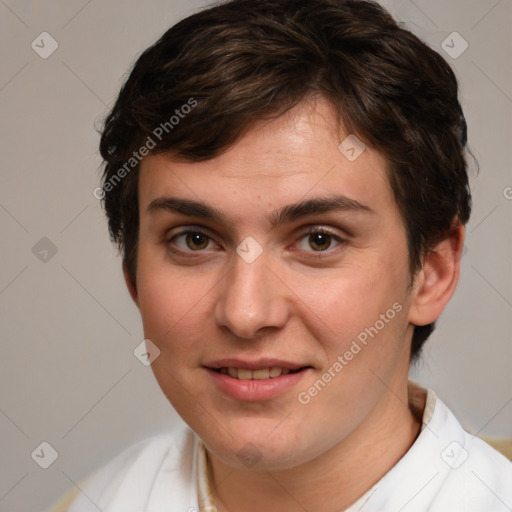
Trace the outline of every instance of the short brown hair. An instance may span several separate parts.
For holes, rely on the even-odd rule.
[[[232,0],[216,4],[181,21],[171,28],[137,60],[105,122],[99,148],[105,162],[102,185],[104,205],[108,218],[111,237],[120,249],[131,280],[136,285],[136,275],[139,217],[137,196],[139,149],[145,147],[153,153],[168,151],[190,161],[208,160],[228,149],[258,120],[276,118],[311,96],[322,96],[331,102],[343,127],[384,156],[389,166],[389,180],[406,229],[411,275],[421,266],[422,257],[443,238],[455,222],[467,223],[470,214],[471,200],[466,167],[467,135],[466,123],[458,98],[458,85],[455,75],[444,59],[410,32],[404,29],[376,2],[362,0]],[[434,324],[415,327],[411,351],[414,359],[434,328]]]

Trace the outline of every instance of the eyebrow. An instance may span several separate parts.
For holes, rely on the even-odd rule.
[[[273,212],[266,218],[273,229],[287,222],[292,222],[304,217],[318,215],[323,213],[352,211],[372,214],[376,213],[369,206],[357,201],[341,195],[334,195],[323,197],[317,197],[301,201],[297,203],[284,206]],[[187,216],[203,218],[221,224],[230,224],[223,211],[212,206],[203,201],[173,197],[159,197],[150,202],[147,208],[148,213],[152,214],[162,210]]]

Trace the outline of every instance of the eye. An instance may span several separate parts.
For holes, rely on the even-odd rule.
[[[173,236],[168,240],[168,244],[177,246],[180,251],[185,252],[200,252],[203,250],[208,248],[211,241],[213,240],[207,235],[199,231],[186,230],[188,231],[183,231]]]
[[[300,241],[298,244],[299,250],[309,252],[308,247],[313,249],[313,252],[327,252],[332,246],[334,242],[337,246],[347,242],[324,228],[317,228],[311,230],[301,237]]]
[[[329,253],[336,247],[344,244],[348,244],[348,242],[325,228],[315,228],[302,235],[296,245],[299,251],[313,253],[319,253],[318,256],[322,253]],[[189,253],[193,252],[200,253],[212,248],[216,245],[211,237],[201,231],[188,229],[180,232],[170,237],[166,242],[173,251],[180,253]]]

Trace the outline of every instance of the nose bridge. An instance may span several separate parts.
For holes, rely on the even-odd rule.
[[[287,314],[286,301],[281,288],[276,283],[276,278],[268,267],[268,259],[266,254],[256,248],[250,241],[241,243],[234,258],[231,269],[226,278],[216,305],[216,320],[218,324],[229,328],[233,333],[242,338],[251,338],[261,329],[267,327],[282,327],[286,322]]]

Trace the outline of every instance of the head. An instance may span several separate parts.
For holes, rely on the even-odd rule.
[[[250,359],[297,353],[294,363],[308,365],[311,383],[330,369],[345,389],[342,397],[333,382],[311,406],[321,408],[335,401],[355,410],[343,433],[347,436],[379,400],[379,391],[369,392],[362,407],[353,402],[378,374],[391,382],[398,373],[403,379],[410,361],[417,357],[456,285],[464,225],[470,217],[470,196],[466,167],[466,124],[458,99],[457,79],[444,59],[397,23],[374,1],[233,0],[215,5],[179,22],[139,57],[104,125],[100,149],[105,162],[102,188],[111,236],[121,249],[127,285],[141,312],[145,334],[163,353],[152,365],[161,387],[186,421],[208,436],[198,408],[187,409],[186,393],[199,393],[213,409],[223,408],[233,415],[224,428],[229,435],[255,416],[269,429],[283,412],[272,399],[241,405],[231,397],[209,395],[204,366],[243,353]],[[302,249],[323,244],[340,249],[323,260],[298,256]],[[309,207],[308,222],[332,226],[322,234],[297,233]],[[337,372],[333,367],[336,356],[351,350],[357,360]],[[303,403],[284,406],[301,408],[287,428],[300,427]],[[310,425],[311,436],[332,439],[320,426]],[[302,217],[284,214],[295,204],[302,203]],[[178,236],[179,226],[197,226],[193,234]],[[333,196],[343,196],[340,209],[332,210]],[[289,465],[281,438],[279,460]],[[316,455],[305,443],[301,458]],[[256,256],[252,261],[242,258],[244,250]],[[360,378],[362,366],[372,369]]]

